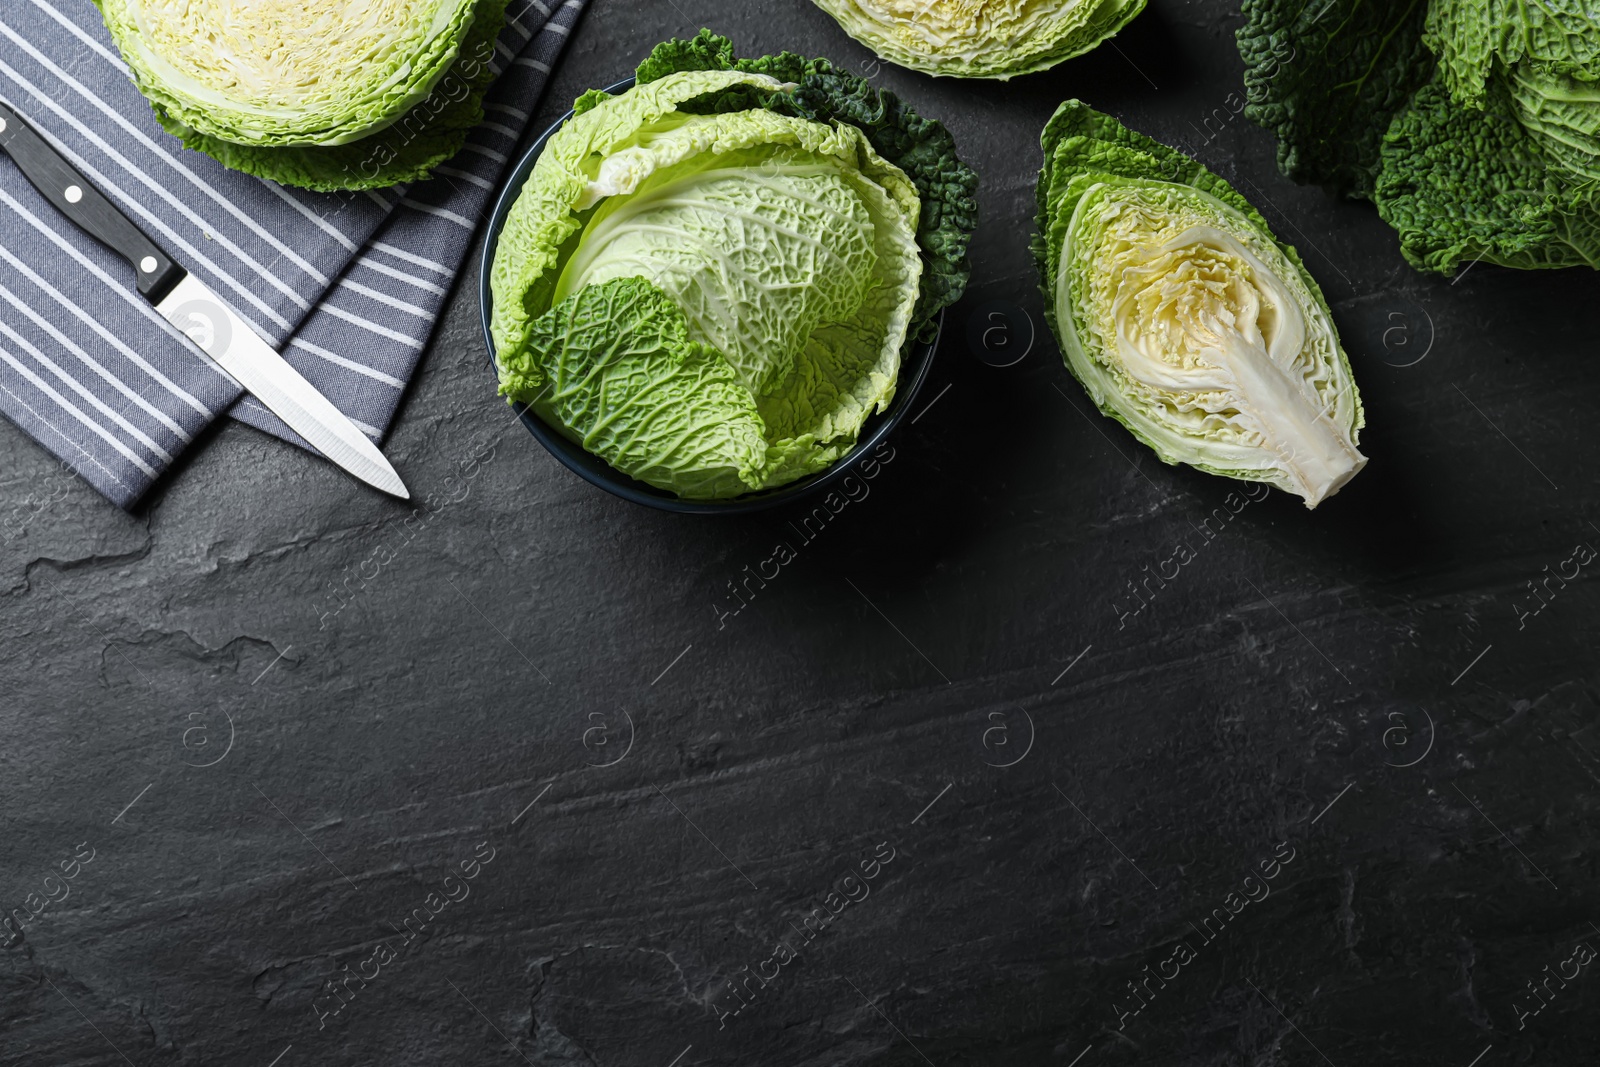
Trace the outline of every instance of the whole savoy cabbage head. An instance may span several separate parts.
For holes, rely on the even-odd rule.
[[[1400,237],[1402,252],[1418,268],[1451,273],[1463,262],[1483,261],[1521,269],[1600,265],[1600,0],[1560,0],[1539,4],[1508,0],[1318,0],[1244,0],[1245,23],[1236,36],[1246,65],[1247,115],[1277,135],[1279,167],[1294,180],[1322,184],[1335,193],[1371,199]]]

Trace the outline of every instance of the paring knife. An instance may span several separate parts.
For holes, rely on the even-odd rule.
[[[191,340],[237,382],[334,463],[362,481],[402,499],[409,499],[408,490],[380,450],[346,417],[200,281],[177,264],[52,147],[6,106],[0,103],[0,149],[10,156],[30,182],[72,222],[129,262],[136,272],[138,291],[154,305],[159,314]]]

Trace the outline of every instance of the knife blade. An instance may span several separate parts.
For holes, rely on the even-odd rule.
[[[0,149],[10,156],[28,180],[69,220],[130,263],[135,270],[137,291],[153,304],[157,312],[280,419],[335,464],[367,484],[402,499],[409,499],[407,488],[377,446],[243,320],[197,278],[173,260],[10,108],[0,103]]]

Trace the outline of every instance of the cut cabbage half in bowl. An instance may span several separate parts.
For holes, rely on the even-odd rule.
[[[1359,395],[1322,293],[1292,248],[1279,244],[1255,209],[1220,178],[1186,156],[1137,134],[1075,100],[1060,108],[1042,136],[1046,162],[1039,184],[1040,218],[1036,246],[1050,319],[1067,363],[1101,411],[1121,422],[1168,463],[1185,463],[1218,475],[1269,483],[1303,498],[1313,508],[1344,486],[1367,463],[1356,445],[1364,417]]]
[[[1089,51],[1116,33],[1144,9],[1145,0],[815,0],[848,34],[886,60],[932,75],[1006,80],[1014,76],[1042,70]]]
[[[210,154],[228,166],[280,182],[323,190],[369,188],[419,179],[459,149],[469,129],[482,119],[481,98],[492,80],[493,42],[505,23],[506,0],[350,0],[337,4],[294,3],[289,0],[99,0],[104,21],[139,87],[164,127],[191,148]]]
[[[723,38],[663,44],[640,69],[640,83],[619,95],[586,93],[572,118],[550,138],[504,221],[491,268],[492,333],[502,396],[527,405],[552,428],[634,479],[690,500],[724,500],[779,487],[824,470],[852,451],[869,416],[885,410],[895,394],[902,353],[961,292],[976,177],[956,159],[948,133],[824,61],[785,56],[734,62]]]

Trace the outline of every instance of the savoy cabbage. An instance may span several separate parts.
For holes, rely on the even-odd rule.
[[[243,5],[210,0],[99,0],[104,21],[159,123],[187,147],[211,155],[226,166],[276,182],[323,191],[369,189],[422,179],[461,149],[470,130],[483,120],[482,100],[492,82],[495,39],[505,25],[506,0],[354,0],[338,4],[307,4],[298,0],[257,0]]]
[[[1336,193],[1370,199],[1398,234],[1405,257],[1418,267],[1447,273],[1476,260],[1517,268],[1600,267],[1600,0],[1562,0],[1538,5],[1492,0],[1244,0],[1245,23],[1236,36],[1246,65],[1247,115],[1277,136],[1279,168],[1296,181],[1321,184]],[[1287,53],[1296,57],[1286,64],[1272,59]]]
[[[1182,153],[1128,128],[1077,100],[1062,104],[1041,135],[1045,161],[1038,184],[1038,234],[1032,247],[1046,296],[1046,315],[1070,370],[1102,412],[1120,422],[1169,464],[1185,463],[1213,474],[1272,485],[1299,496],[1313,508],[1340,490],[1368,462],[1357,448],[1365,412],[1324,296],[1293,248],[1279,242],[1256,209],[1225,181]]]
[[[1089,51],[1116,34],[1145,8],[1145,0],[815,0],[818,6],[834,17],[846,32],[886,60],[932,75],[1003,80],[1046,69]]]
[[[959,297],[967,276],[966,247],[974,227],[976,176],[957,157],[948,131],[826,62],[786,54],[737,61],[727,40],[704,32],[694,40],[666,42],[639,69],[636,86],[617,96],[588,92],[541,152],[499,235],[491,270],[491,322],[502,396],[529,405],[547,424],[627,476],[687,499],[722,500],[784,485],[826,469],[853,450],[868,419],[890,405],[906,346],[936,331],[939,311]]]

